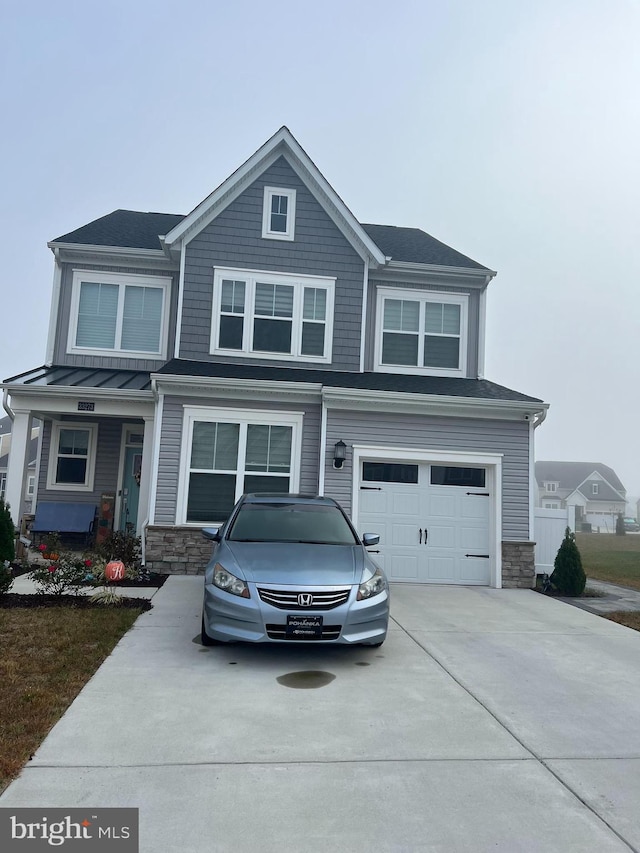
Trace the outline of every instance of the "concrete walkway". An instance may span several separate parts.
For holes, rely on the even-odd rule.
[[[205,649],[198,642],[203,579],[173,576],[154,597],[154,609],[142,615],[54,728],[21,775],[0,797],[0,807],[134,806],[140,808],[141,852],[152,853],[194,852],[265,853],[323,847],[346,853],[378,851],[605,853],[640,849],[640,634],[530,590],[398,585],[393,588],[392,628],[382,649],[306,646],[228,646]],[[293,689],[283,685],[284,676],[312,671],[326,673],[318,689]]]

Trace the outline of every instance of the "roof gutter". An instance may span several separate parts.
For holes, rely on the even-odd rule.
[[[15,414],[9,405],[8,400],[9,392],[7,386],[2,386],[4,387],[3,396],[3,407],[12,422],[15,420]]]
[[[166,260],[167,256],[162,249],[151,249],[131,247],[121,247],[91,244],[73,243],[64,243],[52,241],[46,244],[57,255],[62,250],[93,254],[97,253],[120,256],[132,256],[154,260]]]
[[[497,275],[497,271],[492,270],[485,268],[476,269],[467,267],[458,267],[450,265],[445,265],[400,261],[391,258],[387,260],[386,269],[393,270],[421,273],[430,272],[435,272],[445,276],[449,275],[458,277],[461,276],[484,279],[485,287]]]

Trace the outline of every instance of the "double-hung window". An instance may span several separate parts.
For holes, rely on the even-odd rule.
[[[166,358],[166,350],[168,297],[170,279],[161,277],[107,273],[76,270],[73,275],[72,316],[69,329],[68,352],[73,353],[116,356],[141,356],[149,358]]]
[[[97,439],[97,425],[63,421],[53,423],[51,437],[47,482],[47,489],[77,491],[92,491],[93,487]]]
[[[302,418],[300,413],[264,412],[241,410],[221,410],[193,407],[185,409],[183,454],[181,468],[183,474],[179,488],[180,522],[185,523],[215,523],[225,521],[236,501],[245,492],[287,493],[298,490],[300,445]]]
[[[450,294],[421,291],[408,291],[388,288],[378,290],[377,310],[376,369],[410,373],[424,373],[436,375],[465,375],[466,368],[467,298],[466,294]]]
[[[229,355],[251,354],[269,358],[296,358],[303,361],[330,362],[333,324],[334,279],[287,274],[216,268],[214,276],[214,290],[211,352]]]
[[[264,189],[263,208],[262,238],[293,241],[295,232],[296,191],[292,189],[285,189],[266,186]]]

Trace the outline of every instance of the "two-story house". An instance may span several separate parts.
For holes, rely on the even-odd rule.
[[[598,462],[536,461],[535,466],[535,473],[537,484],[537,505],[549,509],[563,509],[568,506],[574,506],[576,510],[576,529],[580,529],[582,524],[588,523],[594,531],[615,533],[617,517],[626,513],[626,490],[615,471],[608,466]]]
[[[548,407],[539,400],[489,382],[483,376],[486,289],[495,273],[418,229],[360,224],[287,129],[281,129],[187,216],[118,210],[49,243],[56,260],[47,364],[6,381],[15,428],[6,492],[12,505],[25,475],[26,441],[33,416],[44,423],[37,501],[85,501],[99,508],[102,494],[115,494],[115,527],[134,527],[143,537],[145,563],[155,569],[201,572],[211,549],[198,528],[222,522],[243,491],[322,493],[340,500],[359,530],[381,533],[378,558],[393,581],[529,587],[533,582],[534,430]]]

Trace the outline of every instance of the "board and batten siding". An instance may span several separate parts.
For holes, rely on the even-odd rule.
[[[364,262],[285,159],[281,157],[271,166],[187,245],[185,257],[185,274],[180,345],[180,357],[200,361],[219,361],[273,365],[275,361],[251,356],[215,356],[210,353],[214,266],[332,277],[336,278],[335,293],[332,363],[322,366],[327,369],[359,370]],[[290,241],[261,238],[264,186],[296,189],[295,239]]]
[[[201,406],[205,408],[247,409],[269,412],[291,411],[303,413],[302,454],[300,476],[300,492],[317,494],[318,486],[321,404],[290,402],[286,403],[204,398],[166,396],[164,400],[155,508],[155,525],[174,525],[176,521],[180,459],[183,442],[186,438],[182,436],[184,407]]]
[[[64,263],[61,276],[60,297],[56,327],[54,355],[54,364],[93,368],[101,368],[144,371],[155,371],[173,355],[177,309],[177,273],[171,269],[112,266],[83,263]],[[69,354],[67,350],[72,301],[73,273],[77,269],[95,272],[118,273],[125,275],[143,275],[170,278],[171,282],[169,298],[169,329],[167,351],[167,359],[151,358],[130,358],[126,357],[78,354]]]
[[[376,313],[378,288],[424,291],[468,295],[467,348],[467,356],[466,375],[470,378],[477,378],[478,372],[479,312],[480,296],[478,289],[472,289],[463,285],[451,285],[451,278],[439,281],[436,276],[430,275],[428,279],[420,283],[397,280],[389,280],[369,279],[368,285],[367,306],[365,329],[365,370],[375,370],[375,347],[377,318]]]
[[[107,493],[115,494],[118,481],[123,420],[112,418],[99,418],[89,417],[84,420],[63,417],[64,424],[70,428],[80,428],[87,424],[98,424],[96,459],[94,481],[94,486],[92,492],[51,489],[47,489],[47,475],[51,448],[52,424],[50,420],[44,421],[38,487],[38,501],[86,503],[98,505],[102,494]],[[135,423],[137,419],[127,418],[127,424]]]
[[[352,445],[388,446],[392,448],[407,448],[409,458],[411,449],[502,453],[502,531],[503,541],[529,540],[529,424],[525,422],[424,416],[411,414],[396,415],[382,412],[362,412],[334,409],[328,412],[326,448],[325,494],[337,500],[350,515],[353,488]],[[333,447],[338,440],[343,440],[348,446],[346,459],[342,469],[337,470],[332,467]]]

